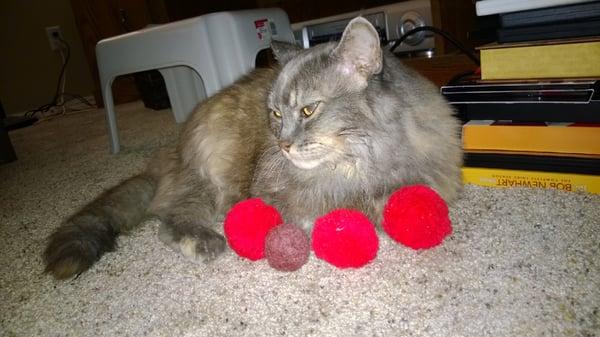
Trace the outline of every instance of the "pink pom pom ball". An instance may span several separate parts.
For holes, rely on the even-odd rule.
[[[331,212],[324,216],[317,219],[314,225],[312,236],[312,247],[317,257],[339,268],[358,268],[367,264],[376,257],[379,243],[376,231],[374,226],[365,215],[358,211],[345,209],[339,209]]]
[[[447,205],[437,192],[427,186],[421,185],[415,185],[402,188],[392,194],[384,208],[384,214],[383,227],[387,234],[396,241],[408,247],[415,249],[425,249],[434,247],[438,245],[452,232],[452,228]]]
[[[229,245],[238,255],[254,261],[264,258],[265,238],[270,230],[283,222],[279,212],[273,207],[265,203],[258,198],[243,200],[232,207],[226,216],[224,222],[224,232]]]

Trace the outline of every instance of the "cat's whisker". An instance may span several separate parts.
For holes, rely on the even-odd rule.
[[[285,163],[281,156],[273,156],[271,159],[267,168],[267,176],[274,176],[275,180],[275,185],[279,187],[279,182]]]
[[[261,155],[258,160],[259,164],[260,162],[264,163],[263,169],[265,170],[260,174],[265,177],[270,177],[274,178],[276,186],[279,186],[279,181],[284,169],[285,163],[285,159],[282,155],[277,155],[277,152],[281,151],[277,145],[273,145],[265,150]],[[261,177],[257,176],[253,178],[255,182]]]

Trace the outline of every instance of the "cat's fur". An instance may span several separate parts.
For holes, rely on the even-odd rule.
[[[458,122],[436,88],[380,47],[377,33],[367,20],[357,17],[348,26],[340,42],[320,45],[305,51],[285,44],[274,44],[274,51],[282,70],[264,69],[258,70],[204,102],[194,113],[186,124],[176,148],[166,149],[153,160],[143,174],[128,180],[108,191],[65,222],[51,237],[45,255],[48,271],[58,278],[70,277],[87,269],[105,252],[113,249],[117,235],[139,223],[145,211],[162,219],[159,236],[162,241],[192,259],[211,260],[226,248],[225,239],[215,230],[226,211],[236,202],[249,197],[259,197],[278,208],[286,222],[296,223],[309,230],[315,218],[335,208],[353,208],[365,212],[374,222],[379,223],[384,202],[399,186],[421,183],[432,186],[450,203],[456,198],[461,185],[460,168],[462,161]]]

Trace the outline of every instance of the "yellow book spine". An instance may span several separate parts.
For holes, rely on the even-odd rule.
[[[468,150],[485,150],[539,152],[545,152],[587,155],[600,155],[600,127],[589,126],[511,126],[501,125],[471,124],[467,123],[463,127],[463,149]]]
[[[596,77],[600,76],[600,41],[586,42],[515,47],[481,49],[480,53],[481,65],[481,76],[483,80],[516,79],[561,78]]]
[[[584,192],[600,194],[600,176],[565,173],[542,172],[536,171],[510,170],[504,169],[488,168],[462,167],[463,181],[466,184],[471,184],[488,187],[504,188],[517,187],[524,187],[548,189],[555,189],[573,192]]]

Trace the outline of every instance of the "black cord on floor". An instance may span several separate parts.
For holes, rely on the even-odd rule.
[[[59,36],[54,37],[62,44],[61,48],[64,48],[65,52],[64,62],[61,67],[55,91],[54,95],[50,103],[45,104],[35,109],[30,110],[25,113],[25,117],[32,117],[39,113],[43,113],[47,112],[56,107],[63,107],[66,103],[74,100],[78,100],[82,103],[91,107],[95,106],[82,96],[78,94],[67,93],[65,92],[61,92],[61,83],[63,82],[67,66],[70,59],[71,54],[70,49],[70,45],[63,39]],[[64,97],[71,97],[65,101]]]
[[[405,40],[410,36],[416,33],[423,31],[429,31],[433,32],[442,36],[463,52],[468,57],[478,66],[480,66],[480,62],[473,52],[468,49],[457,40],[449,34],[442,30],[435,27],[429,26],[420,26],[409,31],[402,35],[399,39],[395,41],[390,50],[392,52]]]
[[[95,107],[95,105],[93,104],[88,100],[84,97],[78,94],[76,94],[64,92],[63,94],[61,95],[70,97],[72,98],[67,101],[75,100],[74,99],[78,100],[82,103],[90,107]]]
[[[65,58],[62,66],[60,72],[54,96],[52,100],[51,104],[56,105],[60,97],[61,92],[60,88],[65,74],[66,68],[70,59],[71,54],[70,51],[70,47],[68,43],[59,36],[56,36],[56,39],[64,46],[65,50]]]

